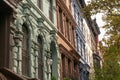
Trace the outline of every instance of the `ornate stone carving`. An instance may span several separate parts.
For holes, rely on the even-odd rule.
[[[3,0],[4,2],[10,6],[13,10],[13,11],[17,11],[14,9],[16,9],[20,1],[23,1],[21,0]]]
[[[50,33],[51,37],[50,35],[50,40],[56,42],[57,40],[56,31],[55,30],[51,30]]]
[[[30,8],[31,8],[29,4],[28,3],[24,3],[22,7],[23,7],[24,10],[23,11],[24,14],[29,15],[30,15]]]

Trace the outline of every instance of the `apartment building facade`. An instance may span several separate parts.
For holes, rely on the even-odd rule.
[[[98,41],[99,43],[98,37],[100,33],[99,27],[98,26],[96,22],[96,19],[91,20],[93,19],[89,18],[88,18],[86,19],[85,20],[87,25],[86,26],[86,31],[88,31],[88,33],[86,35],[87,44],[85,45],[88,45],[89,48],[85,48],[90,50],[86,50],[91,53],[89,53],[88,62],[90,66],[90,80],[93,80],[95,77],[95,68],[94,70],[95,63],[94,65],[95,60],[99,60],[99,62],[101,62],[101,58],[98,54],[98,49],[97,51],[98,45]],[[98,63],[99,65],[101,64],[99,63]]]
[[[75,48],[75,39],[74,41],[75,36],[74,31],[76,26],[76,22],[75,22],[73,17],[72,14],[72,0],[57,0],[57,20],[58,36],[58,41],[60,52],[60,57],[61,55],[60,62],[60,80],[65,80],[63,79],[69,78],[73,80],[78,80],[79,78],[78,68],[78,64],[80,56],[77,52]]]
[[[85,33],[84,31],[85,37],[85,42],[86,40],[85,46],[86,60],[86,61],[88,64],[90,68],[89,71],[89,79],[92,80],[94,79],[92,79],[94,76],[94,71],[93,58],[93,54],[92,41],[91,39],[92,35],[91,37],[91,32],[87,22],[85,18],[84,18],[83,22],[85,29]],[[92,78],[91,79],[91,77],[92,77]]]
[[[10,25],[10,21],[13,21],[15,17],[14,15],[16,14],[15,8],[16,10],[18,3],[22,0],[17,0],[17,2],[8,0],[1,0],[0,3],[0,7],[1,5],[0,10],[0,15],[1,13],[0,18],[0,26],[1,24],[0,30],[1,34],[0,35],[0,43],[1,41],[0,50],[0,79],[3,80],[11,79],[12,80],[17,79],[21,80],[24,78],[22,78],[17,75],[16,75],[10,71],[5,68],[11,68],[11,64],[9,63],[11,63],[10,59],[11,61],[10,57],[11,55],[9,54],[11,49],[9,49],[10,42],[9,41],[10,37],[9,33],[10,35],[10,29],[12,29]],[[10,76],[7,74],[12,74],[14,76],[16,77],[14,77]]]
[[[1,24],[0,30],[1,34],[0,35],[0,43],[1,41],[0,50],[0,78],[3,80],[51,80],[53,77],[57,80],[62,80],[70,78],[70,79],[75,80],[88,80],[89,74],[89,68],[91,68],[91,63],[93,66],[93,53],[95,53],[96,46],[96,42],[94,41],[98,38],[94,38],[99,34],[99,29],[92,26],[90,20],[86,20],[86,24],[87,26],[84,25],[84,19],[81,12],[80,8],[83,6],[83,2],[80,2],[83,0],[1,0],[0,3],[0,15],[1,13],[0,20],[0,26]],[[88,32],[86,37],[86,34],[85,27],[87,27]]]
[[[58,78],[59,72],[58,68],[59,66],[58,59],[59,61],[59,50],[58,48],[56,34],[57,30],[55,24],[56,26],[56,13],[55,9],[56,5],[56,1],[52,0],[1,0],[0,3],[1,6],[0,11],[1,14],[0,19],[1,28],[0,29],[1,33],[0,36],[0,40],[2,44],[1,46],[0,44],[0,76],[2,80],[6,80],[4,79],[11,80],[51,80],[52,75],[53,76],[57,78]]]
[[[73,11],[73,15],[75,20],[77,24],[75,31],[75,35],[76,49],[78,53],[81,57],[79,61],[79,65],[78,63],[79,67],[79,71],[80,75],[79,74],[80,80],[89,80],[89,72],[90,66],[87,62],[87,59],[89,55],[86,54],[86,38],[85,40],[86,36],[85,33],[86,33],[85,29],[84,22],[83,23],[84,18],[82,10],[83,7],[84,9],[84,0],[74,0],[72,1]]]

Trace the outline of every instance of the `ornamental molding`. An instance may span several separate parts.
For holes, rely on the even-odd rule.
[[[17,9],[18,5],[22,0],[3,0],[4,2],[10,6],[13,10],[14,11],[16,12],[16,7]]]

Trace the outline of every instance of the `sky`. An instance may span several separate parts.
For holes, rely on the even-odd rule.
[[[102,21],[102,15],[104,14],[98,13],[96,16],[96,20],[99,27],[100,28],[100,32],[101,32],[99,36],[99,40],[103,40],[101,39],[103,38],[105,34],[105,30],[101,27],[104,26],[105,23]]]

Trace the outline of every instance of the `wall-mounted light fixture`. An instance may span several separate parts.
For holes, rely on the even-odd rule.
[[[52,65],[53,61],[50,57],[49,59],[48,57],[47,62],[48,65]]]

